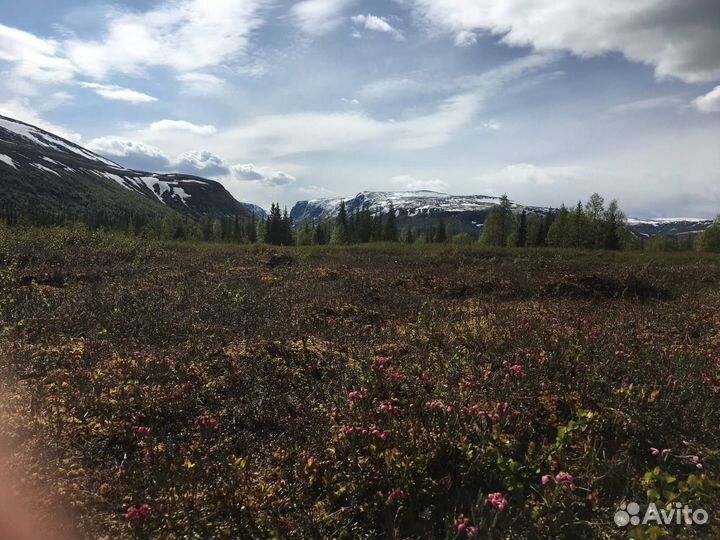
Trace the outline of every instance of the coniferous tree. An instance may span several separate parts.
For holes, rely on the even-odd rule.
[[[611,250],[616,250],[621,249],[625,231],[625,216],[619,208],[617,201],[613,199],[604,214],[603,227],[603,248]]]
[[[592,194],[585,207],[585,211],[589,224],[588,243],[589,247],[594,248],[602,247],[604,234],[603,229],[603,223],[605,210],[604,207],[604,200],[598,193]]]
[[[444,243],[448,240],[446,227],[444,221],[441,220],[438,224],[434,236],[434,242],[439,243]]]
[[[382,214],[379,212],[373,216],[372,221],[372,226],[371,241],[375,242],[379,242],[383,240],[383,219]]]
[[[388,216],[385,225],[385,231],[384,238],[386,241],[395,242],[398,240],[398,232],[397,225],[396,212],[393,204],[390,203],[388,212]]]
[[[246,227],[245,236],[248,242],[252,244],[257,243],[257,217],[255,213],[251,213],[250,219],[246,223]]]
[[[517,245],[520,247],[524,247],[527,245],[528,237],[527,213],[524,208],[520,216],[517,239]]]
[[[583,208],[582,202],[579,200],[570,220],[570,227],[572,232],[571,245],[576,248],[587,247],[590,241],[588,237],[589,231],[589,222],[587,217]]]
[[[415,236],[412,229],[409,226],[406,230],[405,235],[405,242],[409,244],[413,244],[415,241]]]
[[[337,244],[349,244],[349,230],[348,219],[345,201],[341,201],[337,218],[332,237],[332,243]]]
[[[510,235],[515,229],[515,218],[512,212],[512,205],[506,195],[502,195],[499,205],[493,207],[490,211],[485,221],[480,239],[481,244],[492,246],[506,246]]]
[[[547,246],[564,248],[571,246],[571,222],[570,213],[567,208],[563,203],[547,233]]]
[[[313,245],[323,245],[327,243],[327,238],[325,234],[324,229],[322,224],[319,223],[314,226],[313,235]]]

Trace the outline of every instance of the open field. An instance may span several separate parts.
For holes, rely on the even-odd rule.
[[[719,538],[720,520],[720,256],[685,253],[663,255],[539,250],[485,250],[475,247],[379,245],[362,248],[276,248],[146,244],[125,238],[67,230],[37,234],[0,232],[0,367],[3,398],[0,426],[9,464],[21,477],[23,487],[44,493],[31,501],[35,513],[62,515],[67,539],[354,538],[441,539],[466,538]],[[684,504],[709,511],[708,525],[617,528],[612,517],[622,502]]]

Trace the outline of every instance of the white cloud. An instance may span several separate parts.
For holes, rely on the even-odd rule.
[[[213,177],[227,174],[229,169],[224,160],[218,155],[208,151],[200,151],[196,152],[191,152],[182,154],[173,161],[173,170],[181,173],[190,174],[200,174]]]
[[[215,95],[220,94],[225,91],[227,85],[225,80],[221,78],[211,74],[200,72],[191,72],[177,75],[176,79],[182,84],[182,90],[188,94],[200,96]]]
[[[152,10],[139,13],[131,12],[118,12],[110,17],[102,39],[95,41],[71,39],[62,44],[67,56],[80,71],[100,80],[113,72],[132,75],[140,74],[148,67],[165,66],[181,73],[194,71],[226,62],[245,52],[252,34],[262,23],[259,13],[261,0],[166,0]]]
[[[716,112],[720,112],[720,84],[708,93],[695,99],[693,102],[694,105],[699,111],[707,113]]]
[[[357,0],[304,0],[293,5],[292,11],[297,23],[304,32],[310,34],[324,34],[336,29],[343,23],[345,10],[357,3]]]
[[[286,186],[295,182],[297,179],[293,176],[283,171],[278,170],[265,166],[257,166],[251,163],[249,164],[241,164],[230,166],[230,178],[235,180],[257,182],[268,186],[277,187]]]
[[[575,0],[507,0],[500,2],[493,0],[411,0],[420,16],[436,28],[456,34],[456,42],[461,45],[468,44],[468,32],[490,32],[501,36],[504,43],[511,46],[531,46],[539,50],[567,50],[581,57],[601,55],[610,52],[620,52],[629,60],[654,66],[658,78],[672,76],[689,83],[709,82],[720,79],[720,29],[717,0],[685,0],[678,2],[666,0],[606,0],[599,2],[586,2]]]
[[[439,100],[439,104],[434,111],[403,120],[377,119],[362,112],[349,110],[335,113],[315,112],[264,116],[256,118],[223,134],[224,138],[253,156],[272,157],[308,152],[343,150],[358,144],[378,144],[396,149],[415,150],[437,147],[446,143],[460,130],[474,123],[475,117],[487,100],[518,78],[542,68],[555,59],[552,55],[531,55],[462,81],[460,89],[455,81],[441,90],[455,92],[449,97]]]
[[[419,180],[411,176],[403,175],[396,176],[392,179],[394,183],[399,184],[405,189],[413,191],[423,190],[438,191],[442,191],[447,190],[449,186],[447,182],[439,179],[423,180]]]
[[[589,172],[586,168],[578,166],[553,166],[543,167],[525,163],[519,163],[506,166],[498,170],[485,173],[479,176],[478,180],[484,184],[488,184],[495,185],[500,187],[508,185],[548,185],[563,182],[578,180]]]
[[[72,79],[75,73],[75,68],[71,62],[60,56],[61,45],[56,41],[40,39],[32,34],[0,24],[0,60],[10,62],[13,66],[13,73],[19,78],[35,82],[46,83],[53,83],[66,82]]]
[[[97,94],[109,100],[129,102],[134,104],[156,102],[157,98],[144,93],[114,85],[108,85],[96,83],[80,82],[80,86],[93,90]]]
[[[487,120],[479,122],[481,123],[479,124],[484,128],[496,131],[501,130],[502,126],[498,121],[494,120]]]
[[[352,17],[352,21],[357,25],[361,26],[368,30],[373,31],[391,34],[397,41],[402,41],[404,38],[402,33],[383,18],[370,14],[365,15],[363,14],[359,14]]]
[[[459,47],[468,47],[473,45],[477,43],[478,36],[476,32],[467,30],[462,30],[456,34],[455,39],[455,45]]]
[[[216,128],[211,125],[198,125],[187,121],[179,120],[166,120],[168,119],[154,122],[147,128],[147,132],[158,134],[171,132],[174,133],[186,133],[194,135],[211,135],[216,133]]]
[[[171,169],[172,161],[160,148],[121,137],[99,137],[86,144],[87,148],[100,155],[118,161],[118,157],[123,165],[129,168],[154,172],[165,172]]]

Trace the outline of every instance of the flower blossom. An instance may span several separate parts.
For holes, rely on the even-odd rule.
[[[130,521],[136,522],[141,521],[149,517],[151,510],[151,506],[147,504],[143,504],[139,507],[135,506],[130,507],[127,511],[126,518]]]
[[[508,504],[507,500],[503,494],[499,492],[495,492],[488,495],[486,499],[486,504],[489,504],[499,511],[504,511]]]

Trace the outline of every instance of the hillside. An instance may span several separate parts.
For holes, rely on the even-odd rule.
[[[5,117],[0,117],[0,212],[29,212],[72,219],[92,215],[120,216],[131,214],[146,218],[162,216],[172,209],[190,217],[198,217],[204,214],[219,215],[249,215],[246,207],[237,201],[219,182],[189,175],[151,173],[127,169],[80,146],[33,126]]]

